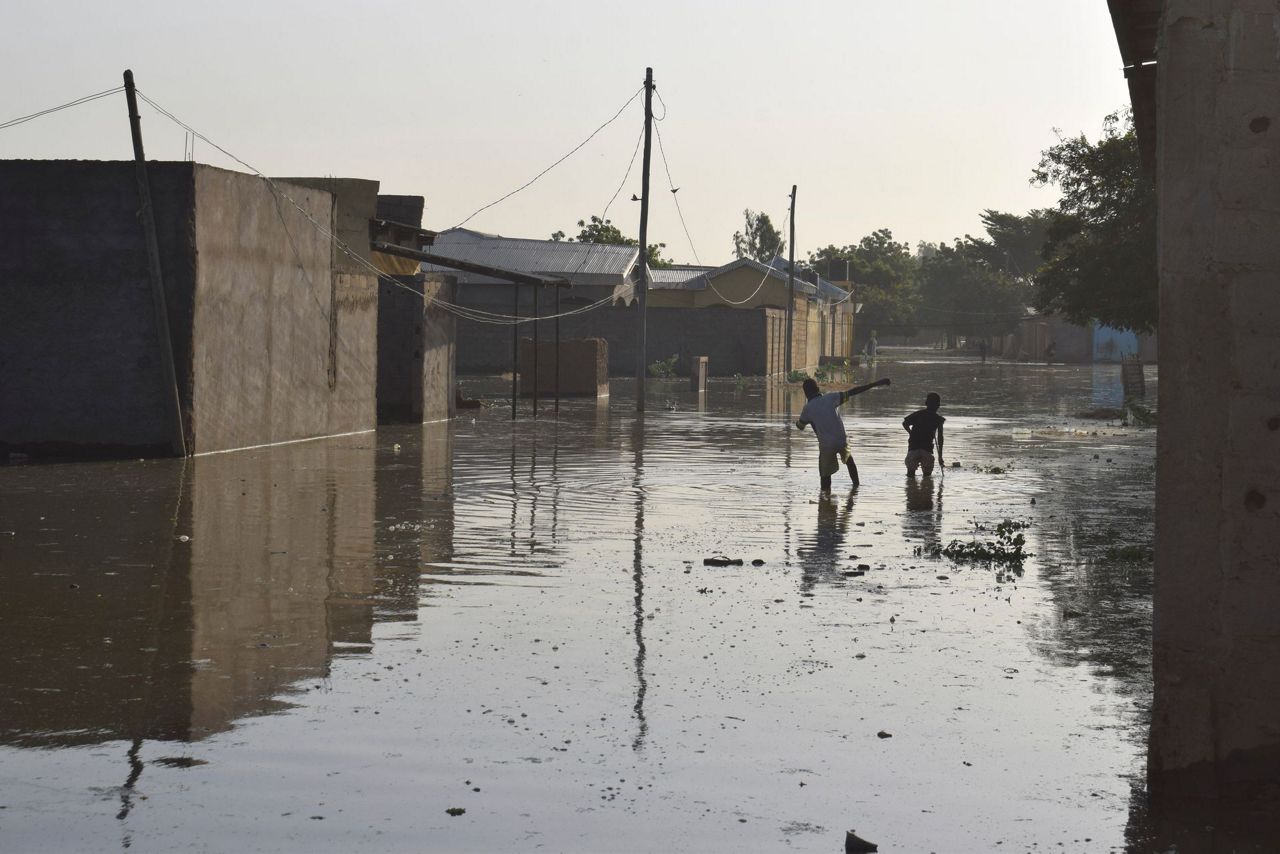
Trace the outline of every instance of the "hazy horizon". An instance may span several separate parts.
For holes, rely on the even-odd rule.
[[[1056,191],[1027,185],[1040,153],[1062,133],[1098,135],[1104,116],[1129,100],[1107,8],[1102,0],[873,3],[734,4],[653,2],[641,18],[632,7],[567,2],[549,16],[531,3],[432,4],[407,9],[378,1],[355,9],[327,2],[190,7],[149,1],[132,4],[131,14],[93,3],[52,3],[10,10],[3,44],[7,77],[23,81],[5,97],[0,122],[119,85],[123,68],[133,68],[139,89],[219,144],[269,175],[312,174],[378,179],[383,192],[426,196],[425,228],[444,229],[527,181],[583,140],[640,88],[646,64],[654,67],[660,133],[699,261],[727,261],[745,207],[767,213],[785,233],[788,192],[797,183],[797,256],[886,227],[910,245],[979,233],[983,208],[1020,212],[1054,203]],[[468,227],[513,236],[545,238],[601,211],[620,184],[642,125],[641,98],[618,121],[527,190],[468,221]],[[0,158],[129,159],[131,152],[122,94],[0,131]],[[695,260],[667,190],[667,172],[654,139],[650,238],[680,263]],[[150,159],[182,159],[185,132],[143,105],[144,133]],[[630,237],[639,231],[640,156],[607,215]],[[242,168],[200,142],[195,159],[227,168]]]

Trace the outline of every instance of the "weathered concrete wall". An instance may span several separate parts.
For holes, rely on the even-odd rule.
[[[532,397],[535,386],[535,369],[537,378],[536,384],[538,395],[544,399],[552,398],[558,392],[561,397],[576,396],[605,397],[609,395],[608,342],[599,338],[575,339],[561,339],[558,356],[556,342],[543,339],[538,342],[536,363],[534,342],[528,338],[521,338],[519,346],[520,367],[518,389],[521,396]]]
[[[132,162],[58,161],[0,161],[0,446],[57,450],[65,448],[167,453],[169,437],[165,390]],[[195,273],[192,164],[152,162],[149,169],[180,394],[186,408],[190,402],[191,296]]]
[[[380,280],[378,304],[377,414],[379,423],[421,422],[423,410],[423,384],[422,379],[425,319],[421,276],[401,278],[402,287]]]
[[[1152,792],[1232,797],[1275,782],[1280,758],[1280,442],[1280,138],[1280,18],[1274,2],[1255,0],[1169,0],[1165,6],[1158,76],[1158,209],[1160,278],[1160,391],[1154,653],[1155,691],[1150,761]]]
[[[431,422],[451,418],[455,413],[457,338],[455,316],[432,302],[438,298],[452,303],[455,297],[457,281],[455,277],[433,273],[425,276],[424,295],[427,301],[423,331],[424,338],[421,377],[422,421]]]
[[[195,175],[197,206],[195,233],[199,260],[195,296],[193,364],[194,386],[193,453],[231,449],[371,428],[374,417],[334,430],[329,413],[336,389],[335,356],[341,359],[341,321],[332,329],[336,299],[331,242],[288,202],[277,199],[266,182],[253,176],[197,165]],[[324,227],[333,228],[333,198],[328,193],[283,185],[282,189]]]
[[[746,310],[717,306],[703,309],[649,308],[647,320],[646,364],[677,354],[677,372],[687,373],[689,357],[709,355],[712,376],[759,375],[765,373],[767,340],[764,309]],[[601,308],[584,314],[560,319],[561,338],[602,338],[609,343],[609,371],[612,376],[634,376],[636,354],[636,308]],[[459,321],[458,351],[458,371],[464,373],[487,373],[510,372],[512,363],[511,327]],[[541,321],[538,334],[543,341],[554,341],[554,321]],[[527,324],[520,327],[519,335],[532,337],[532,326]]]
[[[277,181],[330,193],[334,200],[333,220],[335,233],[345,248],[332,242],[332,268],[330,328],[331,353],[328,367],[331,395],[328,406],[325,434],[333,435],[373,428],[376,420],[377,355],[376,351],[378,279],[373,269],[370,248],[370,220],[376,216],[379,183],[373,180],[344,178],[284,178]]]

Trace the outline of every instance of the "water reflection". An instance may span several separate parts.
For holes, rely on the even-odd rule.
[[[558,850],[606,847],[621,835],[670,850],[831,849],[853,817],[902,850],[993,850],[997,825],[1010,849],[1074,839],[1065,830],[1104,828],[1113,844],[1121,839],[1129,790],[1120,777],[1140,769],[1149,683],[1149,562],[1110,560],[1110,545],[1150,543],[1150,434],[1102,435],[1062,415],[1089,408],[1096,383],[1092,371],[1029,366],[880,363],[895,385],[851,402],[845,414],[864,486],[819,497],[814,439],[790,427],[801,392],[778,383],[713,381],[703,409],[684,399],[636,419],[623,381],[610,401],[567,401],[558,420],[480,410],[449,425],[392,428],[367,437],[195,460],[190,462],[0,469],[0,551],[0,635],[13,653],[0,663],[0,747],[24,769],[38,768],[73,806],[85,797],[76,775],[110,752],[111,812],[148,827],[153,848],[176,847],[192,824],[189,789],[255,828],[272,825],[283,845],[498,850],[529,842]],[[942,573],[916,555],[1004,516],[1029,520],[1034,561],[1015,591],[981,568]],[[965,468],[903,483],[901,418],[934,388],[944,396],[952,451]],[[146,761],[158,739],[167,753],[207,756],[211,766],[176,781]],[[721,551],[749,559],[743,568],[703,569],[700,558]],[[309,825],[312,804],[341,801],[346,812]],[[251,780],[243,764],[266,753],[271,784]],[[26,803],[5,818],[38,831],[41,815]],[[471,806],[485,821],[452,821],[444,807]],[[0,805],[21,799],[21,784],[0,780]],[[298,823],[338,835],[299,839]],[[846,576],[861,561],[876,566],[866,577]],[[110,750],[52,750],[106,742]],[[388,837],[356,837],[377,824]]]
[[[917,542],[923,553],[930,553],[942,547],[943,493],[945,474],[940,472],[937,477],[927,476],[918,480],[914,477],[905,478],[906,511],[902,517],[903,536],[909,542]]]
[[[238,718],[281,711],[310,680],[326,678],[332,657],[369,652],[374,621],[416,619],[419,607],[419,576],[422,563],[451,559],[452,506],[449,431],[430,424],[409,453],[390,443],[376,451],[372,439],[298,444],[291,449],[206,456],[183,462],[57,466],[12,470],[0,498],[0,516],[16,534],[0,542],[6,589],[0,600],[0,642],[12,653],[0,660],[0,743],[22,746],[62,746],[120,740],[194,741],[230,728]]]

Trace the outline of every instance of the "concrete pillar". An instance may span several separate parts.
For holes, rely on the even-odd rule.
[[[1152,794],[1157,797],[1195,795],[1230,800],[1247,797],[1275,779],[1280,763],[1280,302],[1280,13],[1274,0],[1166,0],[1161,27],[1158,73],[1158,162],[1160,299],[1158,486],[1154,656],[1155,691],[1150,760]]]

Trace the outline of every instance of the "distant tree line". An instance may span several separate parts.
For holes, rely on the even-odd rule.
[[[1154,188],[1143,172],[1131,112],[1107,115],[1100,138],[1064,137],[1044,151],[1030,178],[1032,185],[1058,187],[1062,195],[1056,206],[1020,214],[988,209],[980,217],[986,234],[918,244],[915,248],[895,240],[890,229],[879,229],[846,246],[829,245],[807,255],[807,268],[829,278],[833,261],[859,286],[854,299],[863,304],[859,327],[908,336],[922,327],[944,328],[952,341],[957,337],[991,337],[1013,332],[1028,305],[1083,325],[1094,322],[1139,332],[1153,332],[1158,319]],[[743,228],[732,237],[734,255],[767,263],[786,252],[786,241],[767,215],[746,209]],[[579,222],[576,238],[557,230],[551,239],[636,246],[609,220],[593,216]],[[670,266],[661,243],[646,247],[650,267]]]

